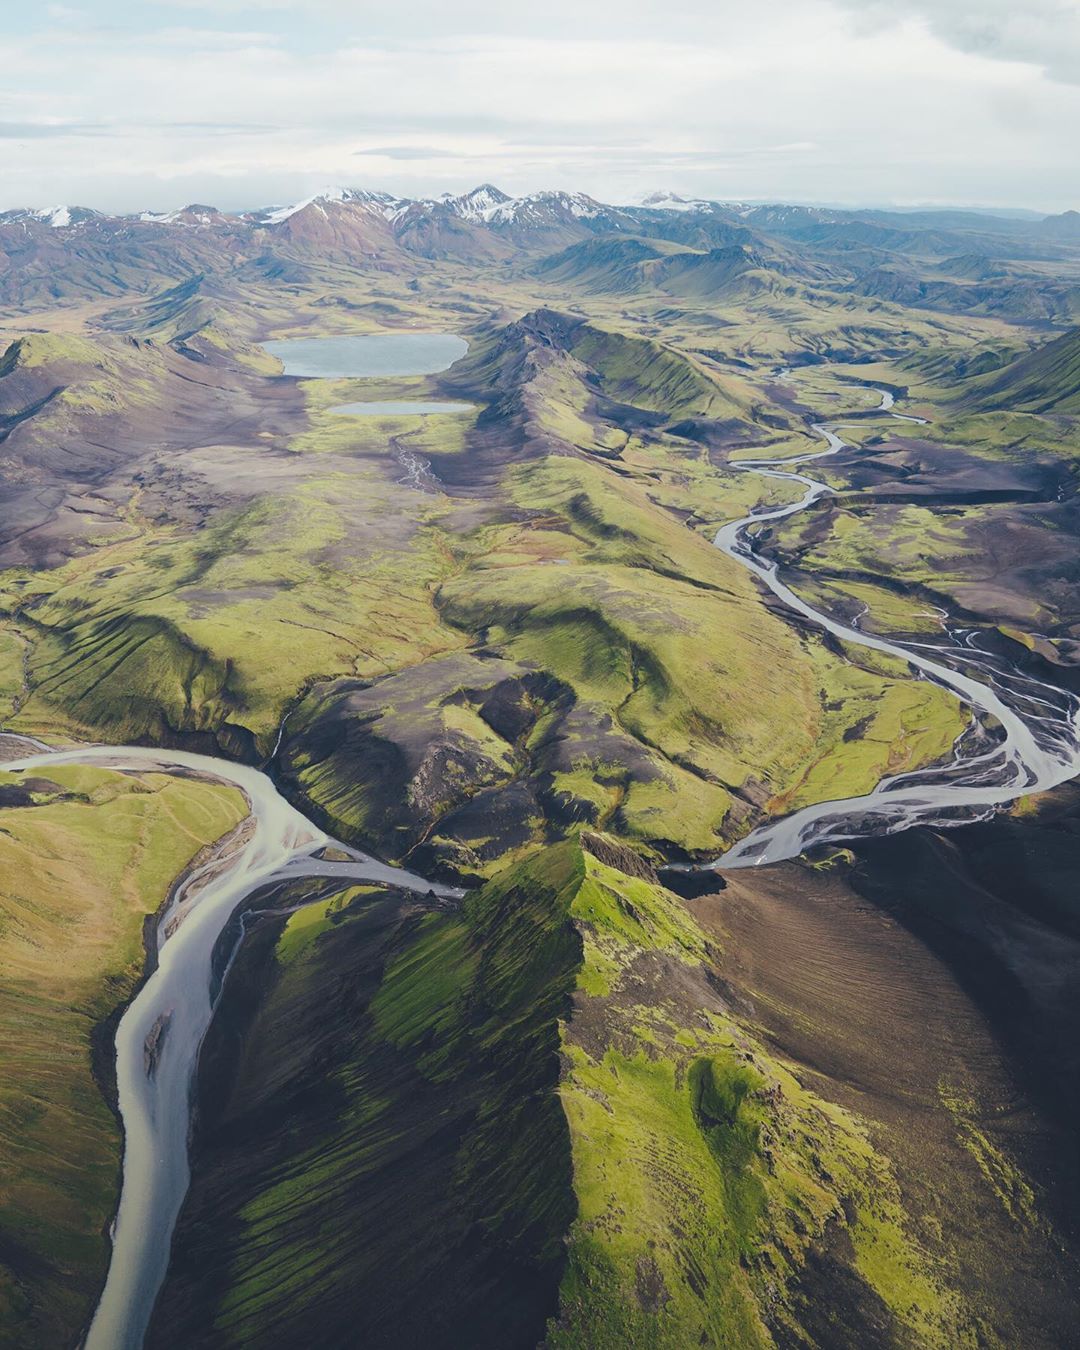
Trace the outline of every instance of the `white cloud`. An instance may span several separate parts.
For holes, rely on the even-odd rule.
[[[553,1],[534,7],[465,1],[453,8],[423,0],[400,9],[314,0],[292,9],[288,0],[159,3],[160,24],[140,27],[104,23],[113,0],[95,0],[83,10],[102,23],[0,39],[0,60],[8,74],[0,98],[0,122],[96,128],[91,162],[86,142],[56,134],[0,140],[0,165],[8,203],[76,200],[108,208],[168,206],[190,196],[234,207],[298,195],[327,181],[367,181],[399,191],[428,191],[494,178],[511,190],[563,185],[622,200],[658,183],[698,195],[838,201],[941,200],[1060,208],[1080,202],[1072,128],[1080,124],[1080,88],[1046,76],[1032,53],[1042,31],[1035,22],[1019,33],[998,0],[985,0],[997,34],[989,44],[970,37],[963,7],[944,0],[935,18],[878,1],[857,11],[830,0],[764,0],[752,7],[729,0],[700,5]]]
[[[959,50],[1008,61],[1017,61],[1035,64],[1056,79],[1071,83],[1080,82],[1080,4],[1072,0],[1002,0],[905,0],[844,0],[851,8],[861,26],[890,27],[918,16],[936,36]]]

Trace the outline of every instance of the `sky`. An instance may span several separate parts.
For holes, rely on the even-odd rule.
[[[333,184],[376,188],[423,196],[492,182],[511,194],[560,187],[623,203],[660,189],[716,199],[870,205],[965,205],[1059,211],[1080,206],[1080,0],[648,0],[137,0],[84,0],[16,5],[8,2],[0,43],[0,208],[77,204],[109,211],[158,210],[198,201],[232,210],[296,200]]]

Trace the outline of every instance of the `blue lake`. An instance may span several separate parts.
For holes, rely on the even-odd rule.
[[[372,335],[355,335],[271,340],[261,344],[265,350],[283,363],[285,375],[304,378],[382,377],[431,374],[445,370],[467,352],[468,344],[464,339],[451,334],[427,332],[403,332]]]

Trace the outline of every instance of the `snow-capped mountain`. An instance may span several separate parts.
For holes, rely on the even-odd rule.
[[[478,223],[488,222],[500,209],[513,202],[512,198],[497,188],[489,184],[484,184],[464,194],[458,195],[446,194],[428,204],[441,206],[462,219]]]
[[[463,219],[494,225],[516,225],[546,228],[572,220],[594,219],[609,210],[587,195],[555,191],[544,191],[520,197],[511,197],[488,183],[461,196],[441,199],[448,208]]]
[[[347,205],[367,209],[388,219],[409,202],[386,193],[337,186],[325,188],[310,196],[290,205],[266,208],[245,214],[244,218],[255,224],[269,226],[280,225],[302,212],[310,210],[326,215],[329,209],[337,205]]]
[[[176,225],[188,227],[205,228],[230,224],[230,218],[216,208],[201,204],[190,204],[177,210],[158,213],[147,211],[140,213],[138,217],[139,222],[163,225]]]
[[[346,186],[327,187],[293,203],[231,214],[203,204],[112,217],[71,204],[0,212],[0,303],[25,305],[128,294],[160,284],[165,291],[196,278],[247,274],[264,278],[308,275],[309,268],[331,264],[415,275],[419,258],[450,265],[515,267],[527,271],[546,261],[546,277],[572,277],[595,288],[623,287],[662,275],[681,290],[757,285],[788,285],[792,276],[821,283],[863,268],[872,280],[858,279],[859,293],[879,294],[882,264],[924,249],[929,239],[942,258],[994,253],[996,223],[935,217],[933,236],[915,232],[910,217],[792,205],[706,201],[669,191],[651,192],[633,206],[610,205],[575,191],[539,191],[515,197],[486,182],[464,193],[417,199]],[[1068,215],[1047,222],[1007,223],[1011,234],[1029,229],[1037,239],[1072,237],[1078,217]],[[672,247],[699,256],[669,260]],[[641,240],[653,251],[642,257]]]
[[[91,222],[208,228],[288,230],[291,235],[301,223],[310,228],[320,220],[341,222],[348,216],[384,220],[394,234],[438,221],[456,220],[502,234],[511,234],[584,228],[592,235],[600,229],[633,229],[637,222],[635,208],[610,207],[581,192],[532,192],[516,198],[488,183],[464,193],[444,193],[437,197],[397,197],[393,194],[343,186],[329,186],[300,200],[232,215],[200,203],[164,211],[142,211],[133,215],[111,216],[83,207],[65,205],[0,212],[0,225],[24,225],[28,228],[66,229]],[[670,192],[650,193],[639,205],[648,211],[707,212],[720,210],[714,202],[692,200]]]
[[[399,205],[396,215],[411,214],[414,219],[419,215],[430,214],[448,215],[469,223],[499,229],[527,228],[550,229],[581,221],[603,220],[611,223],[609,227],[617,227],[616,217],[622,214],[617,208],[607,207],[585,194],[559,191],[543,191],[514,198],[490,184],[484,184],[464,194],[449,194]]]
[[[43,226],[50,229],[65,229],[83,224],[90,220],[104,219],[101,213],[82,207],[62,205],[42,208],[18,209],[0,212],[0,226],[22,224]]]
[[[720,204],[713,201],[703,199],[687,198],[669,190],[657,190],[649,193],[638,199],[635,204],[645,209],[684,212],[712,211],[718,209]]]
[[[571,221],[589,221],[612,216],[612,210],[584,194],[555,191],[547,191],[505,201],[493,210],[488,219],[494,223],[539,227],[546,227]]]

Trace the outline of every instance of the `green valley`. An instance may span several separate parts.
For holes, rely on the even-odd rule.
[[[267,210],[0,220],[0,748],[14,768],[0,775],[3,1153],[0,1157],[0,1341],[18,1346],[152,1347],[596,1347],[1046,1350],[1075,1343],[1080,1236],[1075,1230],[1076,828],[1078,655],[1076,279],[1080,254],[1068,220],[696,202],[611,206],[573,192],[507,196],[491,186],[428,201],[350,189]],[[329,376],[288,373],[305,340],[421,347],[435,333],[467,342],[453,363],[338,362]],[[123,1125],[149,1164],[147,1238],[122,1217],[120,1157]],[[140,987],[158,1000],[137,1027],[134,1092],[117,1068],[116,1027]],[[194,873],[192,903],[164,922],[162,905]]]

